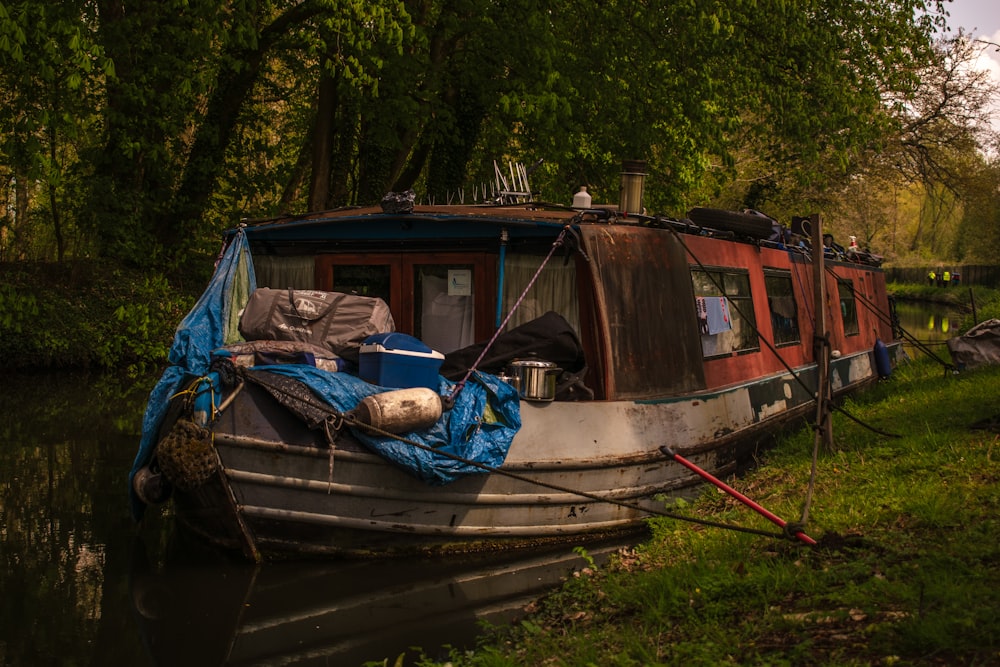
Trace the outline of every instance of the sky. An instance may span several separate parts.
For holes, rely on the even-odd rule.
[[[977,38],[1000,44],[1000,0],[953,0],[946,5],[950,15],[948,22],[954,32],[960,27],[970,34]],[[996,47],[990,47],[980,56],[977,67],[988,71],[995,82],[1000,86],[1000,53]],[[1000,132],[1000,99],[993,106],[993,128]]]
[[[953,29],[961,27],[978,37],[982,37],[995,42],[1000,42],[997,37],[1000,32],[1000,4],[995,0],[951,0],[946,7],[950,15],[949,22]]]

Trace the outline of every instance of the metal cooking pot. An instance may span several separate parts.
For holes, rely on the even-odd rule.
[[[518,359],[512,361],[509,365],[510,372],[514,379],[513,383],[522,398],[529,400],[546,401],[552,401],[555,397],[556,381],[557,375],[563,371],[552,362],[536,359]]]

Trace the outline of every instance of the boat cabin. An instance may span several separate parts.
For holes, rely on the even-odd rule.
[[[732,234],[682,233],[667,225],[588,214],[572,210],[524,206],[481,206],[416,207],[411,213],[386,214],[379,209],[354,209],[247,224],[246,229],[252,252],[258,286],[344,292],[384,299],[390,308],[397,331],[412,335],[446,356],[490,339],[501,325],[506,332],[551,311],[561,315],[581,340],[587,369],[583,382],[597,400],[659,400],[722,388],[807,365],[814,359],[813,269],[806,254],[777,243],[735,241]],[[892,339],[887,319],[869,306],[886,302],[885,285],[876,266],[834,260],[825,274],[830,345],[836,357],[871,349],[876,338]]]

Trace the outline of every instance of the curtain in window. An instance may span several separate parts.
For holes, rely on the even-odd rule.
[[[509,329],[534,319],[551,310],[563,316],[579,336],[579,310],[576,292],[576,276],[575,265],[572,261],[564,265],[562,257],[554,256],[548,263],[513,315],[507,326]],[[503,272],[505,272],[502,317],[505,317],[522,293],[545,257],[530,255],[507,255]]]
[[[434,275],[430,271],[419,270],[418,279],[421,291],[420,339],[434,350],[447,353],[475,343],[474,310],[474,296],[470,294],[457,295],[449,294],[448,279]]]
[[[289,288],[298,289],[315,289],[315,280],[314,259],[310,256],[294,256],[284,257],[263,255],[254,257],[254,265],[258,286],[279,289]]]

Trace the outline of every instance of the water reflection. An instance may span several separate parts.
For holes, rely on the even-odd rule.
[[[123,545],[128,545],[133,533],[123,494],[122,471],[131,461],[143,403],[151,385],[97,376],[63,374],[7,375],[0,391],[3,410],[0,416],[0,585],[0,660],[5,665],[61,665],[100,654],[102,664],[144,664],[143,653],[134,633],[129,605],[123,594],[128,561]]]
[[[939,354],[947,355],[945,344],[948,339],[955,336],[961,335],[965,314],[938,304],[915,302],[897,302],[896,311],[901,325],[906,332],[918,341],[932,349]],[[913,348],[912,344],[906,347]],[[910,350],[911,356],[914,350]]]
[[[0,394],[0,536],[0,664],[11,667],[81,663],[107,665],[359,664],[419,654],[409,648],[420,645],[431,655],[442,645],[472,645],[482,619],[508,619],[584,561],[567,547],[555,552],[422,561],[276,563],[256,569],[178,533],[169,517],[152,511],[139,531],[129,515],[125,484],[139,437],[143,407],[155,378],[137,382],[102,376],[58,373],[6,377]],[[589,545],[587,550],[599,560],[616,545]]]
[[[423,653],[439,659],[447,658],[445,646],[471,647],[483,621],[495,622],[516,617],[528,603],[585,561],[567,549],[545,554],[493,555],[443,561],[431,560],[353,561],[267,564],[258,568],[241,563],[218,564],[211,568],[184,556],[158,564],[139,548],[130,587],[144,642],[157,665],[233,665],[285,664],[362,665],[369,661],[394,663],[401,654],[410,665]],[[614,546],[595,547],[587,553],[601,560]]]

